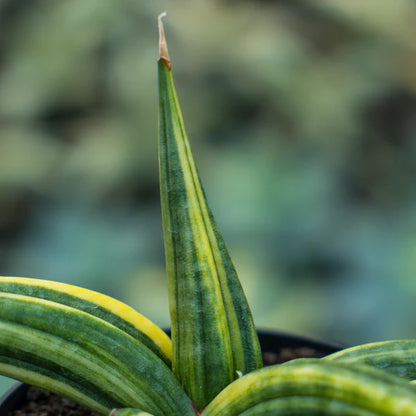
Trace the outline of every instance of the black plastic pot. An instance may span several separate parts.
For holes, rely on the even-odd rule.
[[[19,383],[6,392],[0,400],[0,415],[7,416],[9,412],[13,410],[18,409],[26,399],[27,391],[29,387],[27,384]]]
[[[283,349],[292,349],[296,350],[307,349],[316,352],[316,356],[324,356],[342,349],[344,346],[337,344],[306,337],[269,330],[260,330],[258,331],[262,352],[265,353],[280,354]],[[19,408],[26,399],[27,390],[30,387],[26,384],[18,383],[3,396],[0,400],[0,416],[6,416],[11,411]],[[169,333],[171,331],[165,331]]]
[[[268,352],[273,353],[278,353],[283,349],[301,349],[305,348],[317,351],[317,355],[324,356],[339,351],[347,346],[332,342],[330,342],[318,339],[287,333],[271,330],[258,330],[258,333],[262,351],[264,353]]]

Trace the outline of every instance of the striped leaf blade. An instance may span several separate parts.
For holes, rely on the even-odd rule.
[[[336,416],[346,414],[353,415],[416,416],[416,389],[405,380],[379,369],[364,365],[356,365],[322,361],[318,359],[298,359],[285,364],[272,366],[255,371],[235,381],[220,393],[202,412],[200,416],[243,416],[308,414]],[[302,409],[307,410],[303,414]]]
[[[52,301],[24,295],[2,292],[0,296],[0,373],[50,390],[79,402],[102,414],[108,414],[113,408],[120,407],[140,408],[157,416],[194,415],[192,404],[171,371],[163,361],[141,342],[125,332],[103,320],[80,310]]]
[[[165,332],[145,317],[124,303],[98,292],[68,284],[52,281],[32,278],[12,277],[0,277],[0,292],[25,295],[53,301],[79,310],[90,314],[104,320],[129,334],[144,344],[163,360],[169,366],[171,365],[172,351],[171,341]]]
[[[13,378],[22,382],[40,387],[59,395],[70,399],[100,414],[108,414],[108,409],[112,407],[114,401],[95,391],[90,390],[83,386],[66,378],[59,374],[45,368],[34,365],[23,360],[14,359],[3,355],[3,352],[0,356],[0,374],[4,376]]]
[[[247,301],[222,237],[207,202],[192,155],[175,89],[163,28],[160,22],[160,58],[158,63],[159,85],[159,153],[161,201],[169,288],[173,351],[173,369],[198,408],[202,408],[221,390],[237,377],[238,372],[247,373],[261,366],[260,347]]]
[[[327,361],[341,362],[347,364],[365,364],[381,368],[386,371],[409,380],[416,380],[416,339],[409,339],[407,340],[393,340],[370,343],[347,348],[322,358],[322,360]]]

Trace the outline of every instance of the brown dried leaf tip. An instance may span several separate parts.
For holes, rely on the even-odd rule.
[[[163,25],[162,18],[166,16],[167,14],[165,11],[158,16],[159,39],[159,61],[164,60],[167,64],[170,70],[171,65],[170,64],[170,59],[167,46],[164,29]]]

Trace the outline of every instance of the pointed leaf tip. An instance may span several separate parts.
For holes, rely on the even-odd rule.
[[[170,70],[170,59],[167,47],[166,39],[163,25],[162,18],[166,16],[167,14],[165,11],[158,16],[159,39],[159,61],[164,60],[167,64]]]
[[[172,329],[173,355],[172,369],[198,409],[202,409],[226,386],[237,378],[237,370],[244,374],[261,367],[261,350],[249,306],[223,239],[210,209],[194,162],[174,84],[170,63],[162,55],[158,65],[159,85],[159,153],[160,187],[167,273],[169,282],[169,298]]]

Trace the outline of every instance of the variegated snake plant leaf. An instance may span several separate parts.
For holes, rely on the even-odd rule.
[[[160,52],[158,64],[159,86],[159,152],[160,186],[172,331],[171,339],[153,323],[123,303],[96,292],[62,283],[38,279],[7,277],[0,277],[0,373],[44,388],[74,400],[103,415],[116,416],[196,416],[341,415],[369,416],[373,415],[416,416],[416,388],[412,381],[416,376],[416,340],[386,341],[349,348],[320,359],[298,359],[285,364],[262,368],[260,346],[248,304],[223,239],[209,207],[199,177],[188,140],[172,77],[172,68],[161,19],[159,15]]]

